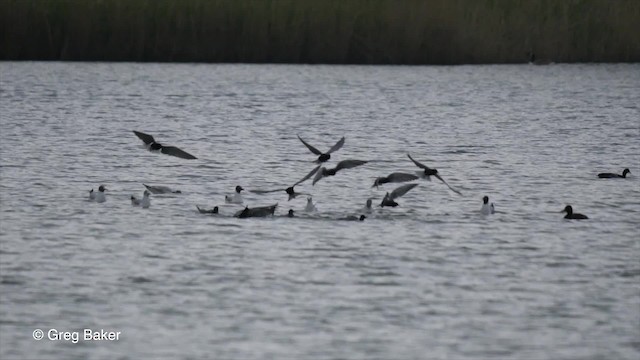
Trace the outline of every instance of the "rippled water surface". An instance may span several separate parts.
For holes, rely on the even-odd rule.
[[[599,65],[404,67],[66,63],[4,63],[0,63],[0,359],[423,359],[639,359],[640,350],[640,65]],[[331,166],[344,159],[371,160],[367,165],[342,171],[313,185],[307,181],[295,189],[312,194],[320,212],[304,214],[305,196],[289,201],[284,192],[259,195],[246,192],[243,200],[250,206],[280,204],[273,218],[236,219],[231,215],[242,207],[223,203],[237,184],[248,190],[287,187],[312,170],[314,157],[296,137],[297,133],[324,152],[344,135],[346,145],[332,156]],[[376,203],[396,186],[371,187],[375,176],[417,171],[406,153],[434,168],[463,196],[456,195],[436,179],[416,181],[420,185],[398,200],[400,207],[378,209],[363,222],[337,220],[360,212],[368,197]],[[165,145],[175,145],[199,157],[195,161],[146,152],[131,130],[148,132]],[[86,329],[122,332],[118,341],[51,341],[46,334],[51,329],[74,332]],[[152,195],[151,209],[132,208],[128,197],[142,195],[144,183],[169,186],[182,191],[180,195]],[[567,221],[560,212],[567,203],[591,218],[586,221]],[[479,214],[482,195],[489,195],[499,212],[489,218]],[[107,185],[106,203],[88,202],[88,190]],[[630,167],[631,179],[598,180],[597,172],[620,172]],[[221,217],[199,214],[196,207],[220,205]],[[45,340],[33,340],[34,329],[45,330]],[[292,219],[284,216],[290,207],[301,216]]]

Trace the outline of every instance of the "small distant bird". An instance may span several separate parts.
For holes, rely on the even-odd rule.
[[[98,192],[94,192],[93,188],[90,190],[89,195],[89,199],[98,203],[102,203],[106,201],[106,197],[105,192],[107,190],[104,185],[100,185],[99,188]]]
[[[240,192],[244,190],[241,186],[236,186],[235,189],[235,193],[232,195],[225,195],[225,202],[227,203],[238,204],[243,204],[243,200]]]
[[[270,190],[250,190],[250,192],[260,194],[270,193],[272,192],[285,191],[288,195],[288,201],[293,199],[300,195],[309,195],[305,193],[299,193],[294,190],[294,187],[308,179],[317,172],[320,167],[320,164],[313,169],[304,177],[293,185],[289,187]]]
[[[394,189],[391,193],[387,192],[379,206],[382,207],[386,206],[395,207],[400,205],[394,200],[402,196],[419,184],[413,184],[406,184]]]
[[[423,169],[424,170],[417,173],[423,178],[425,178],[430,181],[430,176],[434,176],[440,180],[442,182],[451,190],[460,195],[463,195],[458,191],[453,188],[438,174],[438,170],[434,168],[430,168],[419,162],[413,159],[410,155],[411,154],[407,154],[407,155],[412,162],[418,167]]]
[[[211,210],[203,209],[199,208],[196,204],[196,206],[198,210],[201,214],[217,214],[219,213],[219,209],[218,206],[216,206],[212,209]]]
[[[287,216],[291,218],[294,217],[294,211],[293,209],[289,209],[288,212]]]
[[[563,217],[566,219],[574,219],[579,220],[583,219],[587,219],[589,218],[585,215],[577,213],[574,213],[571,205],[567,205],[561,212],[566,212],[566,215]]]
[[[630,173],[630,170],[627,168],[625,168],[622,173],[622,175],[617,174],[613,173],[602,173],[598,174],[598,177],[601,178],[626,178],[626,175]]]
[[[134,130],[134,134],[144,142],[146,148],[150,151],[158,151],[162,153],[180,158],[187,159],[197,159],[196,157],[176,147],[172,146],[164,146],[154,140],[153,136]]]
[[[388,183],[396,183],[417,180],[419,177],[415,175],[406,173],[401,173],[397,172],[389,175],[385,177],[380,177],[376,178],[372,187],[377,187],[383,184]]]
[[[305,212],[317,212],[317,209],[313,202],[312,197],[308,197],[307,199],[307,203],[305,207]]]
[[[330,154],[340,149],[343,145],[346,139],[343,137],[332,147],[325,153],[323,153],[316,148],[306,142],[298,135],[297,136],[299,139],[312,153],[319,156],[315,162],[320,163],[325,162],[329,160],[331,156]]]
[[[131,202],[133,206],[140,206],[143,208],[149,208],[150,206],[150,192],[146,189],[143,194],[143,198],[142,199],[138,199],[133,196],[131,196]]]
[[[371,213],[373,212],[372,203],[373,198],[368,198],[370,199],[367,199],[365,207],[364,206],[363,211],[367,213]]]
[[[352,168],[366,164],[369,161],[357,160],[344,160],[339,162],[335,168],[328,169],[324,167],[322,167],[317,171],[313,180],[312,185],[315,185],[318,181],[324,177],[330,176],[334,176],[339,170]]]
[[[147,185],[143,183],[144,186],[153,194],[160,194],[173,193],[180,194],[183,193],[179,190],[174,190],[166,186],[157,186]]]
[[[484,215],[494,214],[495,212],[494,204],[493,203],[489,203],[489,199],[488,196],[484,196],[483,199],[483,204],[480,211]]]
[[[277,202],[276,204],[269,206],[258,207],[250,208],[247,206],[242,210],[234,215],[239,218],[260,217],[265,217],[271,215],[273,215],[278,205]]]

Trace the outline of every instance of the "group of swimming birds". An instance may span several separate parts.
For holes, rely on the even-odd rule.
[[[308,195],[305,212],[313,212],[317,211],[310,194],[296,192],[294,187],[313,177],[312,186],[325,177],[335,176],[339,171],[354,168],[368,163],[368,161],[350,159],[339,161],[333,169],[322,165],[331,159],[331,154],[341,149],[345,142],[344,136],[326,152],[322,152],[305,141],[298,134],[298,139],[314,154],[318,156],[314,163],[319,164],[297,182],[290,186],[281,188],[266,190],[250,190],[256,194],[264,194],[284,191],[288,196],[289,201],[301,195]],[[450,186],[439,174],[437,169],[428,167],[407,154],[412,163],[420,169],[415,174],[399,172],[394,172],[387,176],[377,177],[372,186],[377,188],[383,184],[408,182],[420,179],[430,180],[431,176],[437,178],[451,190],[459,195],[463,195],[459,191]],[[142,141],[147,150],[185,159],[197,159],[196,157],[174,146],[165,146],[155,141],[153,136],[134,130],[134,134]],[[145,188],[142,198],[130,197],[131,205],[149,209],[151,203],[150,194],[165,194],[169,193],[180,194],[181,190],[174,190],[166,186],[155,186],[144,184]],[[392,191],[385,194],[379,206],[395,207],[400,205],[395,201],[417,186],[417,183],[410,183],[399,186]],[[239,218],[260,217],[266,217],[274,214],[278,204],[250,208],[246,206],[241,210],[236,212],[234,216]],[[233,195],[225,195],[225,203],[240,205],[244,203],[241,193],[245,188],[238,185]],[[106,201],[105,191],[107,190],[104,185],[100,185],[96,193],[92,188],[89,192],[89,199],[96,202],[101,203]],[[494,204],[489,202],[489,197],[484,195],[480,213],[484,215],[490,215],[496,213]],[[567,205],[561,212],[566,213],[564,219],[589,219],[585,215],[573,212],[572,205]],[[608,173],[599,173],[598,178],[626,178],[630,172],[628,168],[623,170],[622,174]],[[195,206],[201,214],[220,214],[218,205],[211,209],[205,209]],[[369,213],[373,212],[372,203],[373,198],[368,198],[363,212]],[[367,217],[363,213],[359,216],[348,216],[342,220],[356,220],[363,221]],[[289,209],[287,217],[295,217],[293,209]]]

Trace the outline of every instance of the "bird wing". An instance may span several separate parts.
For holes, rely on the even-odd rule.
[[[415,187],[419,185],[414,183],[412,184],[406,184],[399,187],[395,189],[390,193],[388,197],[392,200],[398,198],[402,196]]]
[[[283,188],[279,188],[281,189],[265,190],[249,190],[249,192],[259,194],[271,193],[281,191],[287,190]]]
[[[305,181],[315,174],[320,168],[321,166],[320,164],[313,169],[304,177],[293,185],[294,186],[295,186]]]
[[[338,163],[336,167],[336,172],[342,169],[344,169],[353,168],[367,163],[369,161],[357,160],[353,160],[347,159],[349,160],[343,160]]]
[[[313,153],[317,155],[322,155],[322,152],[321,152],[316,148],[306,142],[298,135],[297,136],[302,143]]]
[[[390,182],[403,182],[417,180],[419,177],[415,175],[406,173],[392,173],[386,178],[388,178]]]
[[[140,132],[133,130],[134,134],[139,138],[146,144],[150,144],[155,142],[153,136]]]
[[[318,169],[312,182],[312,185],[315,185],[316,181],[317,182],[324,177],[324,173],[325,169],[324,167],[320,167],[322,168]]]
[[[162,153],[185,159],[197,159],[196,157],[176,147],[172,146],[163,146],[161,150]]]
[[[428,167],[412,158],[409,153],[407,155],[412,162],[417,166],[424,169],[429,169]]]
[[[451,187],[442,177],[437,174],[434,174],[435,178],[436,177],[446,185],[449,189],[453,191],[459,195],[462,195],[461,192]]]
[[[345,141],[345,137],[343,137],[332,147],[331,147],[327,153],[328,154],[330,154],[338,150],[343,146]]]
[[[149,185],[143,183],[143,186],[153,193],[156,193],[157,189],[153,186],[149,186]]]

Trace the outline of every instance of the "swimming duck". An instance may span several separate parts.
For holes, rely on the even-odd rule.
[[[269,215],[273,215],[278,205],[277,203],[270,206],[266,206],[250,208],[247,206],[242,210],[236,213],[235,217],[241,218],[258,217],[265,217]]]
[[[211,210],[203,209],[199,208],[196,204],[196,206],[198,210],[201,214],[217,214],[219,213],[219,209],[218,206],[216,206],[212,209]]]
[[[578,220],[583,219],[587,219],[589,218],[585,215],[577,213],[574,213],[571,205],[567,205],[562,212],[566,212],[566,215],[563,217],[566,219],[576,219]]]
[[[599,173],[598,176],[600,178],[626,178],[627,174],[631,173],[629,172],[631,171],[627,168],[625,168],[622,173],[622,175],[617,174],[613,173]]]

